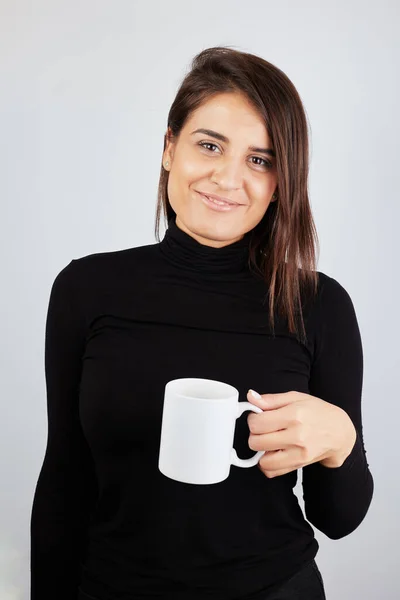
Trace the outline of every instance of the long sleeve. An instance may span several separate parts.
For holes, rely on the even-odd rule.
[[[328,468],[317,462],[303,468],[303,494],[306,517],[314,526],[332,539],[342,538],[356,529],[365,517],[372,499],[374,483],[367,461],[363,438],[361,403],[363,376],[363,353],[361,337],[354,307],[348,292],[333,278],[327,277],[322,288],[316,347],[316,355],[312,366],[309,386],[310,394],[341,407],[350,417],[356,429],[357,434],[356,441],[350,454],[339,468]]]
[[[352,303],[340,285],[321,272],[318,297],[305,304],[305,323],[309,337],[307,347],[288,334],[286,319],[278,319],[276,336],[271,335],[265,304],[269,284],[254,275],[248,264],[248,242],[245,238],[221,248],[202,245],[170,220],[163,242],[110,252],[91,254],[71,262],[57,277],[52,287],[47,321],[45,354],[49,428],[46,454],[36,491],[32,516],[32,600],[77,600],[80,589],[89,598],[116,598],[194,600],[244,598],[263,598],[317,555],[318,543],[306,517],[331,537],[345,536],[360,523],[371,499],[372,485],[361,438],[361,408],[362,350]],[[307,511],[305,515],[293,494],[294,477],[263,478],[257,468],[243,469],[232,466],[225,480],[213,485],[186,485],[165,476],[158,468],[165,388],[168,381],[190,377],[226,381],[245,395],[250,386],[261,391],[271,388],[309,391],[344,408],[355,422],[360,437],[347,462],[336,470],[313,464],[305,468],[303,481]],[[239,456],[246,459],[252,452],[248,445],[249,431],[246,418],[237,420],[233,442]]]
[[[45,345],[45,369],[47,396],[48,435],[45,455],[34,495],[31,518],[31,600],[73,600],[77,598],[80,575],[80,564],[85,547],[86,531],[89,522],[90,510],[95,500],[97,483],[90,452],[82,432],[79,420],[78,395],[81,370],[81,362],[84,346],[84,320],[76,298],[75,262],[71,261],[57,276],[52,286],[46,322]]]

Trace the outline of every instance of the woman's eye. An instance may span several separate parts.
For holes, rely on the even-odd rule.
[[[260,160],[263,164],[264,162],[265,167],[269,169],[270,168],[272,168],[272,163],[269,161],[260,157],[251,157],[257,160]]]
[[[212,146],[216,148],[218,147],[214,144],[209,142],[200,142],[199,145],[203,147],[207,150],[208,150],[210,149],[205,147],[207,146]]]
[[[272,164],[271,162],[267,160],[260,157],[255,156],[251,158],[262,162],[260,163],[252,163],[257,165],[255,166],[262,166],[264,165],[266,169],[271,169],[273,165]],[[213,153],[215,153],[214,151],[209,148],[210,146],[215,148],[219,148],[218,147],[217,145],[210,142],[199,142],[199,145],[203,147],[207,150]]]

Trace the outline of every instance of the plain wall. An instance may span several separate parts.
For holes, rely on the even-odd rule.
[[[315,531],[321,548],[316,558],[324,578],[328,600],[398,600],[400,593],[398,436],[399,428],[399,217],[399,2],[372,3],[344,0],[329,4],[318,1],[253,3],[236,1],[162,2],[87,0],[0,0],[0,117],[1,279],[0,564],[0,600],[23,600],[29,598],[29,525],[33,494],[46,447],[47,425],[44,368],[44,327],[51,285],[57,273],[73,258],[93,253],[153,243],[157,186],[168,110],[192,57],[203,48],[221,44],[258,54],[277,65],[291,78],[303,99],[311,128],[310,196],[321,245],[318,269],[337,279],[349,292],[356,310],[364,349],[363,420],[367,456],[375,482],[375,495],[367,517],[355,532],[336,542]]]

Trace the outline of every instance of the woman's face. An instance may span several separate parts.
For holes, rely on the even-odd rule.
[[[216,247],[221,247],[239,240],[259,223],[268,208],[277,183],[275,160],[266,128],[262,119],[243,95],[236,93],[221,93],[204,102],[187,120],[177,140],[168,140],[163,156],[163,164],[169,161],[168,197],[175,214],[177,226],[203,244]],[[216,210],[215,205],[210,205],[199,192],[221,196],[238,204],[226,210]]]

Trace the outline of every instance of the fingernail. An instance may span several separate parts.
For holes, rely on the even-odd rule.
[[[262,399],[262,396],[258,393],[255,391],[251,389],[249,391],[252,396],[256,399]]]

